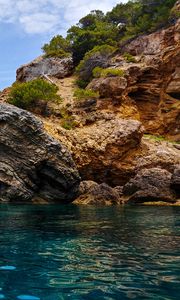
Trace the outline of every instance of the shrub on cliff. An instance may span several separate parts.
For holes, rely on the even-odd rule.
[[[93,69],[93,77],[97,78],[104,77],[121,76],[119,77],[124,76],[124,71],[120,69],[107,68],[105,69],[99,67],[95,67],[97,68]]]
[[[97,46],[88,52],[86,54],[77,67],[76,70],[79,76],[79,79],[82,79],[86,81],[86,82],[90,81],[93,76],[92,72],[95,67],[99,67],[104,68],[108,67],[108,58],[115,52],[116,48],[109,45],[100,45],[102,46]]]
[[[33,110],[36,106],[41,105],[45,110],[48,101],[56,101],[60,100],[60,97],[56,94],[58,90],[58,88],[54,85],[49,83],[42,79],[37,79],[25,83],[21,83],[17,82],[12,86],[9,97],[8,101],[9,103],[21,108],[29,110]]]
[[[132,63],[130,62],[135,63],[136,63],[136,58],[132,55],[131,54],[126,52],[126,53],[123,54],[124,59],[129,63]]]
[[[99,93],[94,91],[90,89],[83,89],[77,88],[79,89],[76,89],[74,93],[74,97],[78,100],[87,100],[91,98],[96,99],[99,97]]]
[[[62,35],[58,35],[54,37],[53,37],[48,44],[45,44],[42,48],[43,51],[46,57],[56,57],[63,58],[67,57],[71,55],[71,49],[70,42],[66,39],[61,36]]]

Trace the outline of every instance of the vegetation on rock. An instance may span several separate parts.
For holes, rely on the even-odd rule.
[[[92,98],[96,98],[95,99],[99,97],[99,93],[94,91],[90,89],[83,89],[77,88],[79,89],[76,89],[74,93],[74,97],[78,100],[84,100]]]
[[[123,54],[123,56],[128,63],[132,63],[130,62],[135,63],[136,63],[136,60],[134,56],[126,52],[126,53]]]
[[[75,121],[73,116],[70,114],[69,113],[67,109],[66,108],[62,108],[60,114],[61,112],[61,120],[60,122],[62,127],[67,130],[70,130],[76,127],[77,125],[76,121]]]
[[[99,67],[104,68],[108,67],[108,62],[107,64],[108,59],[116,50],[117,49],[113,47],[108,45],[104,45],[100,46],[97,46],[88,52],[86,54],[77,67],[76,70],[79,76],[79,79],[84,80],[87,82],[89,82],[93,77],[93,72],[94,68]]]
[[[124,71],[120,69],[107,68],[105,69],[98,67],[97,67],[93,69],[93,77],[97,78],[104,77],[118,76],[122,77],[120,76],[124,76]]]
[[[39,105],[41,102],[41,104],[45,104],[45,108],[48,101],[60,101],[60,97],[57,95],[58,87],[44,80],[39,78],[25,83],[21,83],[17,82],[12,86],[9,97],[8,101],[9,103],[21,108],[26,109],[31,109],[35,106]]]
[[[96,46],[106,45],[105,44],[116,47],[118,42],[120,38],[119,32],[119,28],[111,22],[107,21],[105,16],[102,11],[96,10],[95,11],[91,11],[88,15],[81,19],[77,25],[72,27],[68,30],[67,39],[71,41],[72,47],[72,51],[73,57],[75,64],[78,64],[83,58],[86,53],[91,50]]]

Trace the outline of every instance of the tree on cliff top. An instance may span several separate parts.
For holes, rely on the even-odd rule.
[[[44,52],[46,57],[56,57],[63,58],[67,57],[71,55],[71,46],[69,40],[68,40],[64,38],[60,35],[57,35],[51,39],[49,43],[43,45],[45,46],[42,47],[43,52]]]
[[[88,15],[80,19],[79,23],[69,29],[67,33],[67,37],[63,38],[62,36],[58,35],[51,40],[49,44],[45,44],[42,48],[46,56],[52,56],[65,57],[71,54],[73,57],[75,64],[78,64],[83,58],[85,54],[96,46],[106,45],[113,46],[118,46],[124,38],[127,40],[132,37],[135,37],[140,34],[149,33],[168,25],[176,18],[176,14],[173,14],[173,19],[171,16],[171,11],[177,0],[131,0],[124,4],[122,3],[118,4],[109,12],[105,16],[102,11],[98,10],[91,11]]]

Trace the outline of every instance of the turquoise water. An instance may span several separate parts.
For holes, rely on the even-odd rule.
[[[9,205],[0,205],[0,299],[40,300],[78,300],[85,299],[89,300],[134,299],[151,299],[159,300],[180,299],[179,243],[180,207],[175,207],[96,207],[59,206],[55,205],[37,206],[25,205],[21,206]]]

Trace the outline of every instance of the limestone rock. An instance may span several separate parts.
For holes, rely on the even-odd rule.
[[[180,38],[179,25],[179,21],[173,26],[160,30],[148,35],[143,35],[139,37],[134,39],[132,42],[128,43],[122,47],[121,51],[129,53],[133,55],[137,55],[141,54],[148,55],[156,55],[161,53],[164,49],[165,48],[170,46],[171,47],[175,46],[178,42]]]
[[[133,120],[127,120],[112,116],[111,119],[107,119],[98,120],[94,123],[83,127],[68,131],[61,128],[60,127],[56,129],[56,133],[54,133],[61,143],[62,142],[69,149],[72,155],[83,180],[92,180],[99,183],[104,183],[114,186],[118,186],[124,184],[129,176],[133,167],[127,161],[128,167],[122,162],[129,159],[127,158],[139,148],[140,143],[143,132],[143,129],[140,122]],[[47,131],[50,127],[46,125]]]
[[[166,170],[159,168],[152,168],[150,169],[143,169],[137,173],[135,177],[132,179],[124,186],[123,191],[124,195],[128,196],[128,201],[132,203],[133,202],[138,202],[159,201],[176,202],[174,193],[171,189],[171,180],[172,174]]]
[[[166,89],[166,93],[168,94],[171,94],[173,97],[173,95],[178,98],[178,96],[180,100],[180,66],[178,67],[176,67],[173,74],[172,75],[170,79],[170,83],[169,81],[168,85]]]
[[[22,66],[17,70],[16,75],[16,80],[21,82],[25,82],[44,76],[44,75],[53,76],[57,78],[63,78],[67,76],[72,74],[73,68],[73,62],[71,57],[64,58],[62,59],[57,57],[53,57],[45,58],[41,56],[29,63]]]
[[[119,204],[121,203],[121,199],[119,195],[118,190],[112,188],[106,184],[105,183],[101,184],[97,184],[96,182],[90,181],[82,181],[80,185],[79,197],[74,201],[74,204],[99,205],[108,205]]]
[[[0,105],[0,201],[31,201],[34,196],[40,197],[48,201],[56,201],[60,203],[64,203],[72,201],[77,195],[80,179],[74,163],[67,149],[62,145],[45,133],[41,122],[30,113],[10,105],[2,103]]]
[[[180,150],[173,146],[175,146],[175,145],[169,142],[165,141],[158,141],[152,137],[143,137],[141,144],[141,151],[140,155],[136,154],[136,159],[135,157],[134,162],[136,166],[136,170],[139,171],[146,168],[147,169],[159,167],[168,171],[171,173],[173,173],[179,163],[180,159]]]
[[[97,79],[92,80],[92,82],[88,85],[87,89],[92,89],[99,92],[101,98],[102,97],[110,97],[115,96],[120,94],[124,91],[127,86],[127,80],[123,77],[118,77],[120,76],[113,77],[114,76],[110,77]]]

